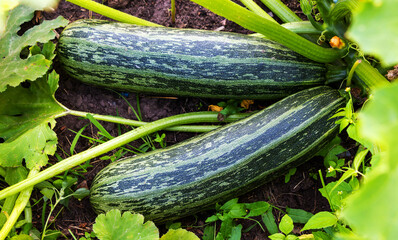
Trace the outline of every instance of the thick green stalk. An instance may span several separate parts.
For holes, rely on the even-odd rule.
[[[12,229],[17,221],[20,215],[25,208],[28,203],[33,189],[33,185],[30,186],[18,192],[20,192],[18,197],[15,203],[15,205],[10,215],[7,220],[7,221],[2,228],[0,232],[0,240],[4,240]],[[30,171],[30,172],[28,176],[28,179],[35,176],[39,171],[39,168],[35,168]]]
[[[300,17],[299,17],[290,9],[282,2],[279,0],[261,0],[264,4],[266,6],[276,15],[284,22],[294,22],[301,21]]]
[[[137,127],[143,126],[149,123],[146,122],[118,117],[106,115],[95,114],[91,114],[93,118],[97,120],[121,124]],[[176,126],[164,129],[168,131],[191,132],[207,132],[215,129],[220,126],[212,126],[190,125],[183,125],[181,126]],[[225,122],[231,122],[240,120],[252,114],[234,114],[229,116],[225,120]],[[72,115],[82,117],[86,117],[88,113],[86,112],[71,110],[68,109],[66,113]],[[212,122],[221,122],[217,118],[219,113],[216,112],[208,112],[214,115]]]
[[[0,176],[5,177],[5,175],[6,173],[4,168],[0,166]]]
[[[307,21],[300,21],[298,22],[292,22],[281,24],[281,26],[295,33],[300,34],[321,34],[322,32],[314,27],[311,22]]]
[[[0,220],[0,228],[6,223],[7,219],[12,211],[14,207],[16,199],[17,199],[18,195],[19,194],[16,194],[6,198],[1,209]]]
[[[345,51],[329,48],[323,48],[288,30],[278,24],[261,17],[254,13],[242,7],[235,3],[228,0],[214,0],[210,1],[206,0],[190,0],[208,9],[213,12],[226,18],[250,30],[264,35],[270,39],[280,43],[306,57],[315,61],[325,63],[332,62],[340,58]]]
[[[359,78],[363,81],[368,88],[372,91],[378,88],[384,87],[390,85],[390,83],[385,77],[381,75],[379,71],[373,67],[366,61],[362,60],[355,68],[355,72]]]
[[[331,21],[334,22],[340,19],[349,13],[350,13],[356,10],[359,6],[359,0],[341,0],[337,2],[335,6],[331,9],[330,14]]]
[[[43,181],[51,178],[63,172],[98,156],[106,153],[114,149],[147,135],[161,130],[170,127],[178,125],[202,122],[214,122],[215,113],[211,112],[195,112],[193,113],[189,113],[176,115],[158,120],[144,125],[97,146],[72,156],[56,164],[55,164],[39,173],[7,188],[0,191],[0,199],[3,199],[33,186]]]
[[[258,5],[252,0],[241,0],[242,3],[249,9],[253,12],[262,17],[267,19],[268,20],[276,22],[276,20],[274,19],[267,13]]]
[[[152,26],[163,26],[158,24],[138,18],[126,13],[117,10],[91,0],[65,0],[79,6],[87,9],[97,13],[115,20],[121,22],[139,25]]]

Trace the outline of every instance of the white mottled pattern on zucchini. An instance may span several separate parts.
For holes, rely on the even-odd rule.
[[[285,166],[294,166],[302,163],[317,152],[330,138],[334,137],[337,129],[333,121],[329,119],[336,110],[344,105],[344,101],[335,90],[325,87],[319,87],[297,93],[246,119],[228,125],[222,128],[181,143],[166,149],[137,156],[137,157],[113,163],[101,171],[94,180],[91,190],[91,203],[98,213],[114,208],[124,211],[134,211],[142,213],[149,219],[156,221],[162,221],[187,215],[202,210],[204,206],[247,192],[268,180],[280,171],[289,169]]]
[[[75,78],[87,83],[128,91],[170,95],[234,98],[250,97],[254,99],[282,97],[309,87],[323,84],[325,80],[325,68],[323,64],[316,63],[274,42],[241,34],[198,30],[188,30],[164,28],[142,27],[116,23],[111,24],[98,21],[84,21],[71,24],[63,32],[60,39],[58,49],[58,56],[66,71]]]

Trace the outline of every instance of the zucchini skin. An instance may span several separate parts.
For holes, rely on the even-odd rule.
[[[86,83],[129,92],[135,92],[160,95],[215,98],[256,99],[278,99],[307,88],[325,84],[326,69],[324,64],[314,62],[275,42],[257,37],[234,33],[201,30],[138,26],[127,24],[96,20],[80,20],[71,24],[64,29],[59,40],[57,55],[65,71],[74,78]]]
[[[129,158],[112,163],[99,172],[92,183],[90,200],[92,206],[98,214],[115,208],[124,211],[130,211],[142,213],[146,218],[160,223],[196,213],[214,204],[243,194],[263,184],[291,168],[303,163],[314,155],[337,134],[338,130],[334,121],[329,119],[339,108],[344,107],[345,101],[336,90],[324,86],[302,91],[286,98],[249,117],[227,125],[208,133],[201,135],[167,148]]]

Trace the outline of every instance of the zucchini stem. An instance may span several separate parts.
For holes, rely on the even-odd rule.
[[[68,109],[67,113],[75,116],[82,117],[86,118],[87,114],[91,114],[93,118],[97,120],[121,124],[137,127],[143,126],[149,123],[147,122],[137,120],[133,120],[120,117],[110,116],[107,115],[93,114],[81,111],[69,110]],[[207,132],[215,129],[220,126],[214,125],[210,126],[190,125],[183,125],[181,126],[175,126],[164,129],[168,131],[191,132]],[[224,120],[227,122],[231,122],[239,120],[251,115],[250,113],[248,114],[242,113],[244,114],[234,114],[229,116]],[[213,114],[213,122],[221,122],[217,119],[218,113],[216,112],[208,112],[209,114]]]
[[[366,61],[362,60],[355,69],[355,72],[357,75],[371,91],[372,91],[378,88],[384,87],[390,85],[390,83],[385,77],[381,75],[379,71],[372,66]]]
[[[0,200],[27,189],[31,189],[34,185],[51,178],[61,173],[87,161],[124,145],[130,142],[157,131],[174,126],[184,124],[188,124],[202,122],[214,122],[215,115],[214,112],[194,112],[192,113],[188,113],[176,115],[151,122],[112,139],[104,143],[90,149],[84,151],[65,159],[61,162],[57,163],[33,176],[31,175],[26,179],[4,189],[0,191]]]
[[[293,32],[288,30],[276,23],[263,18],[233,2],[228,0],[214,0],[210,1],[206,0],[191,0],[194,2],[208,9],[213,12],[230,20],[252,31],[262,34],[268,38],[275,41],[312,60],[323,63],[329,63],[341,58],[345,50],[341,50],[329,48],[324,48],[309,41]]]
[[[162,27],[162,25],[157,24],[131,15],[120,11],[109,7],[91,0],[65,0],[79,6],[87,9],[97,13],[115,20],[121,22],[139,25],[149,26],[153,26]]]
[[[33,185],[31,185],[27,187],[10,195],[18,194],[16,193],[20,192],[17,199],[16,200],[15,205],[11,213],[6,222],[2,228],[0,232],[0,240],[4,240],[12,229],[17,221],[22,212],[25,208],[28,203],[33,189]],[[28,176],[28,179],[33,177],[39,172],[39,168],[33,168],[30,172]]]
[[[258,5],[252,0],[240,0],[245,6],[253,12],[262,17],[268,20],[272,21],[276,23],[276,20],[274,19]]]
[[[290,22],[296,22],[301,21],[301,18],[299,17],[289,8],[282,2],[279,0],[261,0],[262,3],[268,8],[285,23]]]

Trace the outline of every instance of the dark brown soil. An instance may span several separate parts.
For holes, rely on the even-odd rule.
[[[303,209],[314,213],[319,211],[328,210],[328,203],[320,194],[318,190],[320,182],[312,179],[309,175],[323,168],[322,159],[314,158],[314,159],[300,167],[289,183],[284,183],[284,176],[280,177],[241,197],[240,202],[266,201],[284,210],[286,207]],[[236,24],[214,14],[187,0],[177,0],[177,14],[176,23],[172,25],[169,11],[170,7],[170,0],[145,0],[141,1],[131,0],[109,0],[104,3],[135,16],[163,25],[184,28],[192,28],[214,30],[231,31],[245,33],[249,32]],[[55,68],[61,77],[60,86],[56,94],[58,101],[71,109],[110,115],[117,115],[128,118],[137,119],[124,100],[115,92],[84,85],[66,75],[56,64]],[[151,121],[181,113],[202,110],[207,110],[207,106],[218,102],[218,100],[191,98],[166,99],[134,94],[128,94],[127,100],[136,108],[138,99],[144,121]],[[54,227],[62,231],[69,239],[73,239],[69,231],[73,232],[76,237],[84,235],[84,231],[91,231],[96,216],[86,199],[79,201],[71,199],[68,208],[63,210],[54,223]],[[97,130],[87,121],[71,116],[58,119],[56,129],[59,139],[59,147],[58,154],[65,159],[75,135],[71,130],[76,131],[89,124],[84,133],[91,137],[97,137]],[[62,0],[56,12],[43,14],[45,19],[51,19],[61,15],[71,21],[89,17],[105,19],[101,16]],[[80,186],[90,186],[92,180],[96,173],[110,162],[108,161],[94,159],[91,163],[92,167],[79,180]],[[214,213],[210,211],[197,215],[197,222],[193,216],[181,220],[183,226],[200,236],[203,229],[189,226],[202,226],[206,217]],[[244,233],[242,239],[267,239],[268,233],[263,231],[257,226],[247,233]],[[167,132],[167,145],[171,145],[184,139],[194,136],[195,134]],[[87,140],[80,139],[74,151],[79,152],[93,145]],[[110,123],[103,123],[106,129],[114,136],[118,136],[117,125]],[[40,228],[41,224],[41,206],[36,206],[35,224]],[[300,12],[297,1],[289,1],[288,6]],[[244,227],[248,227],[253,223],[244,221]],[[277,218],[281,217],[281,212],[275,212]],[[38,199],[41,194],[37,194]],[[162,230],[164,226],[159,226]]]

